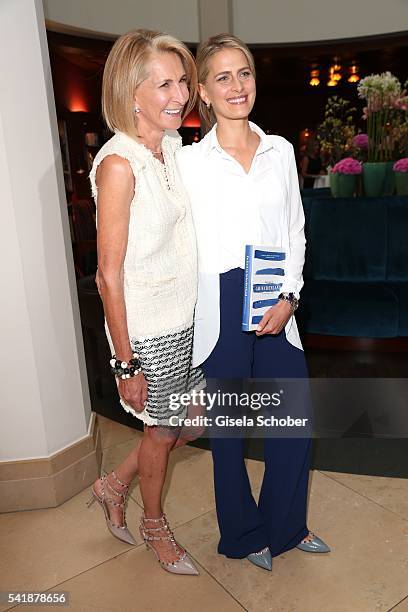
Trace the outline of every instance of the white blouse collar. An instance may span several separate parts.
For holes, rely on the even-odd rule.
[[[258,148],[257,153],[258,154],[262,153],[271,149],[276,149],[276,147],[272,141],[273,137],[268,135],[258,126],[254,122],[249,121],[249,125],[252,131],[258,134],[260,138],[260,144]],[[213,149],[223,152],[223,150],[219,144],[216,132],[217,122],[203,139],[200,144],[204,149],[205,153],[209,154]]]

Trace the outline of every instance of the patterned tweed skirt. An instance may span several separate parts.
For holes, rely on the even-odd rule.
[[[194,326],[188,328],[156,337],[131,338],[131,345],[134,352],[138,353],[143,373],[147,382],[148,390],[147,404],[142,412],[137,412],[129,405],[121,399],[121,404],[125,410],[141,420],[147,425],[172,426],[174,421],[181,422],[186,414],[186,406],[180,405],[176,410],[170,396],[178,395],[205,388],[205,380],[201,368],[191,366],[192,358],[192,350]],[[175,416],[173,423],[168,419]]]

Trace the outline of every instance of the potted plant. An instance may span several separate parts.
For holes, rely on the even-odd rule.
[[[321,151],[330,169],[346,155],[352,150],[352,141],[355,134],[354,119],[354,114],[356,109],[350,106],[350,102],[334,94],[328,100],[325,109],[325,114],[323,122],[317,127],[317,137],[321,145]]]
[[[397,195],[408,195],[408,158],[403,158],[395,162],[393,166],[395,177]]]
[[[362,170],[362,164],[350,156],[339,161],[332,169],[331,178],[330,176],[332,193],[334,197],[353,197],[356,192],[357,186],[357,176],[361,174]]]
[[[402,94],[400,81],[388,71],[381,74],[374,74],[366,77],[358,83],[358,96],[366,100],[367,105],[364,109],[363,118],[367,120],[368,147],[368,160],[363,167],[363,179],[365,194],[372,197],[391,194],[393,190],[392,156],[394,147],[393,130],[392,126],[393,112],[396,108]]]

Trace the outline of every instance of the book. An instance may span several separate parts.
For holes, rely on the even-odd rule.
[[[283,282],[283,277],[285,274],[285,266],[286,252],[280,247],[266,246],[246,245],[245,252],[244,293],[243,303],[242,326],[242,331],[254,331],[268,309],[277,303]]]

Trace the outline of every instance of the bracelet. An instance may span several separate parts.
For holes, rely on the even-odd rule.
[[[129,360],[129,362],[117,360],[115,355],[112,356],[110,360],[111,370],[112,374],[122,379],[128,379],[136,375],[142,371],[140,359],[138,353],[133,353],[133,358]]]
[[[292,313],[298,308],[299,302],[299,301],[295,296],[293,292],[288,293],[284,292],[283,292],[279,294],[278,299],[279,300],[285,301],[289,303],[291,305],[292,309]]]

